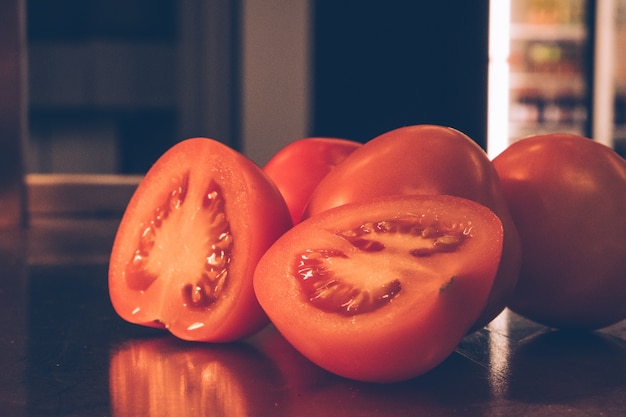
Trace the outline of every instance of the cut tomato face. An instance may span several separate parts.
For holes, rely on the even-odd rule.
[[[256,301],[252,285],[254,266],[263,253],[291,224],[288,210],[278,190],[261,169],[241,154],[214,140],[195,137],[179,143],[166,152],[147,173],[131,199],[119,226],[112,250],[109,273],[109,291],[114,308],[121,317],[130,322],[153,327],[163,327],[181,339],[219,342],[239,339],[257,330],[267,323],[267,318]]]
[[[487,305],[472,329],[478,329],[487,324],[503,310],[513,292],[518,278],[521,256],[519,236],[511,216],[496,172],[486,153],[469,137],[455,129],[433,125],[404,126],[385,133],[369,141],[346,157],[344,161],[320,181],[310,198],[303,217],[314,215],[327,209],[351,202],[366,201],[379,196],[399,194],[435,194],[452,195],[472,200],[489,207],[500,219],[504,227],[504,246],[501,265]]]
[[[294,224],[298,223],[311,194],[320,181],[352,152],[363,144],[345,139],[334,138],[312,137],[298,140],[290,143],[276,153],[266,164],[263,169],[275,183],[281,192],[289,208]]]
[[[452,196],[413,196],[386,196],[366,202],[346,204],[311,217],[295,226],[275,242],[261,259],[255,272],[254,285],[259,301],[276,327],[300,353],[324,369],[342,376],[362,381],[391,382],[413,378],[433,368],[451,353],[483,310],[494,281],[502,253],[503,229],[499,218],[486,207],[472,201]]]

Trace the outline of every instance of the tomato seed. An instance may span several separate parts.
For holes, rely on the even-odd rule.
[[[438,238],[433,242],[433,246],[437,249],[444,251],[451,251],[457,248],[463,241],[465,236],[460,234],[447,234]]]
[[[433,247],[420,247],[422,248],[418,248],[410,250],[409,253],[412,256],[417,257],[417,258],[430,256],[436,252]]]
[[[442,235],[442,233],[439,228],[430,226],[426,226],[428,227],[424,227],[421,231],[421,237],[428,239],[435,238],[436,238]]]
[[[379,252],[385,249],[385,245],[382,243],[377,241],[364,239],[347,239],[351,244],[357,248],[363,251],[372,252]]]
[[[186,306],[193,309],[206,309],[216,302],[216,297],[212,294],[212,290],[210,286],[202,285],[196,285],[188,284],[183,287],[182,294],[183,300]]]
[[[150,225],[146,227],[140,237],[139,246],[138,252],[139,251],[143,253],[148,253],[154,246],[156,238],[156,231],[152,222]]]
[[[147,254],[137,250],[134,254],[126,270],[125,278],[127,284],[130,289],[138,291],[144,291],[148,289],[157,278],[157,276],[148,272],[145,267],[147,260]]]

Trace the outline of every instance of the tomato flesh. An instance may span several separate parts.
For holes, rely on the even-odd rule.
[[[426,258],[440,252],[451,252],[457,249],[467,237],[464,230],[451,230],[435,222],[430,222],[424,226],[424,218],[406,217],[365,224],[350,230],[337,233],[359,251],[350,256],[338,250],[308,250],[300,255],[297,261],[295,276],[300,280],[303,291],[309,298],[311,303],[322,310],[350,316],[374,311],[392,301],[402,290],[402,284],[398,278],[376,275],[372,273],[382,262],[375,254],[384,252],[384,262],[399,266],[411,262],[413,258]],[[344,282],[341,277],[355,275],[359,278],[357,282]],[[361,288],[365,277],[370,281],[367,289]],[[403,250],[408,243],[411,248],[408,252]]]
[[[258,299],[275,326],[294,347],[313,362],[332,372],[353,379],[378,382],[399,381],[417,376],[433,368],[452,352],[484,308],[496,274],[502,253],[503,231],[501,222],[489,209],[473,201],[451,196],[397,196],[380,197],[368,202],[350,203],[313,216],[295,226],[275,242],[261,259],[255,272],[254,283]]]
[[[164,154],[146,175],[130,202],[120,224],[113,247],[109,275],[109,290],[114,307],[120,316],[133,323],[166,328],[178,337],[189,340],[228,341],[243,337],[257,330],[267,323],[267,318],[257,303],[252,286],[252,276],[255,264],[268,246],[291,225],[287,208],[277,189],[258,167],[242,155],[220,143],[209,139],[195,138],[180,143]]]
[[[176,275],[188,276],[191,280],[181,288],[181,295],[186,306],[192,309],[205,309],[218,300],[227,281],[228,269],[232,254],[233,238],[228,220],[224,214],[224,197],[220,187],[214,182],[209,185],[199,206],[184,205],[189,183],[188,174],[183,177],[181,184],[173,189],[162,206],[156,208],[151,219],[141,233],[137,248],[128,264],[126,272],[126,282],[131,290],[146,291],[160,275],[167,280],[174,280]],[[206,230],[206,239],[202,241],[193,241],[188,238],[194,230]],[[183,264],[180,259],[189,260]]]
[[[303,292],[314,306],[329,313],[336,313],[348,316],[374,311],[392,300],[401,290],[401,284],[397,279],[387,282],[368,290],[356,287],[352,284],[335,277],[330,268],[341,269],[341,265],[336,264],[338,260],[349,259],[345,253],[325,250],[310,250],[300,256],[294,276],[300,280]]]

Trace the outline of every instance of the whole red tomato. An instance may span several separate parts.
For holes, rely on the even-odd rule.
[[[361,146],[361,143],[345,139],[333,138],[313,137],[298,140],[290,143],[278,151],[266,164],[263,169],[279,188],[291,213],[293,223],[297,224],[301,220],[302,214],[312,192],[324,176],[356,149]]]
[[[481,313],[493,284],[502,252],[503,228],[497,216],[484,206],[469,200],[451,196],[394,195],[363,202],[345,204],[306,219],[281,236],[268,250],[258,263],[254,277],[254,287],[260,303],[276,327],[300,353],[324,369],[342,376],[363,381],[390,382],[410,379],[430,370],[450,355]]]
[[[499,216],[504,226],[504,245],[501,265],[488,302],[483,313],[476,323],[474,329],[484,326],[502,311],[517,282],[520,258],[520,246],[518,234],[507,207],[497,174],[486,153],[472,140],[460,131],[450,128],[432,125],[417,125],[398,128],[383,134],[369,141],[353,152],[338,166],[323,179],[313,193],[303,216],[306,217],[349,202],[364,201],[383,195],[406,194],[444,194],[457,196],[473,200],[486,206]]]
[[[533,320],[554,327],[591,329],[606,326],[626,318],[626,162],[610,148],[586,138],[569,134],[549,134],[534,136],[515,142],[494,159],[493,163],[500,176],[507,201],[521,237],[523,255],[519,283],[510,304],[511,309]]]
[[[204,138],[192,138],[179,143],[163,154],[146,174],[130,201],[118,228],[111,254],[109,272],[109,291],[113,306],[120,316],[131,323],[165,328],[181,339],[218,342],[235,340],[254,332],[269,322],[258,303],[253,290],[252,279],[257,261],[265,251],[291,224],[287,208],[278,190],[257,165],[239,153],[219,142]]]

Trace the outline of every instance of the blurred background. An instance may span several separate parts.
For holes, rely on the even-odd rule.
[[[239,149],[262,165],[277,148],[300,137],[315,135],[343,137],[363,142],[385,131],[405,124],[435,123],[452,125],[484,142],[486,110],[488,2],[484,0],[423,2],[392,1],[278,0],[191,1],[159,0],[65,0],[61,2],[26,0],[29,88],[29,133],[28,170],[32,172],[96,172],[143,173],[162,152],[177,141],[190,136],[210,136]]]
[[[626,0],[440,0],[435,2],[330,0],[62,0],[24,0],[28,59],[28,137],[26,141],[26,170],[31,173],[94,173],[143,174],[168,147],[187,137],[209,136],[242,151],[261,165],[285,143],[307,136],[335,136],[364,142],[383,132],[403,125],[423,123],[445,124],[463,131],[491,153],[528,134],[565,130],[595,138],[623,152],[626,135]]]

